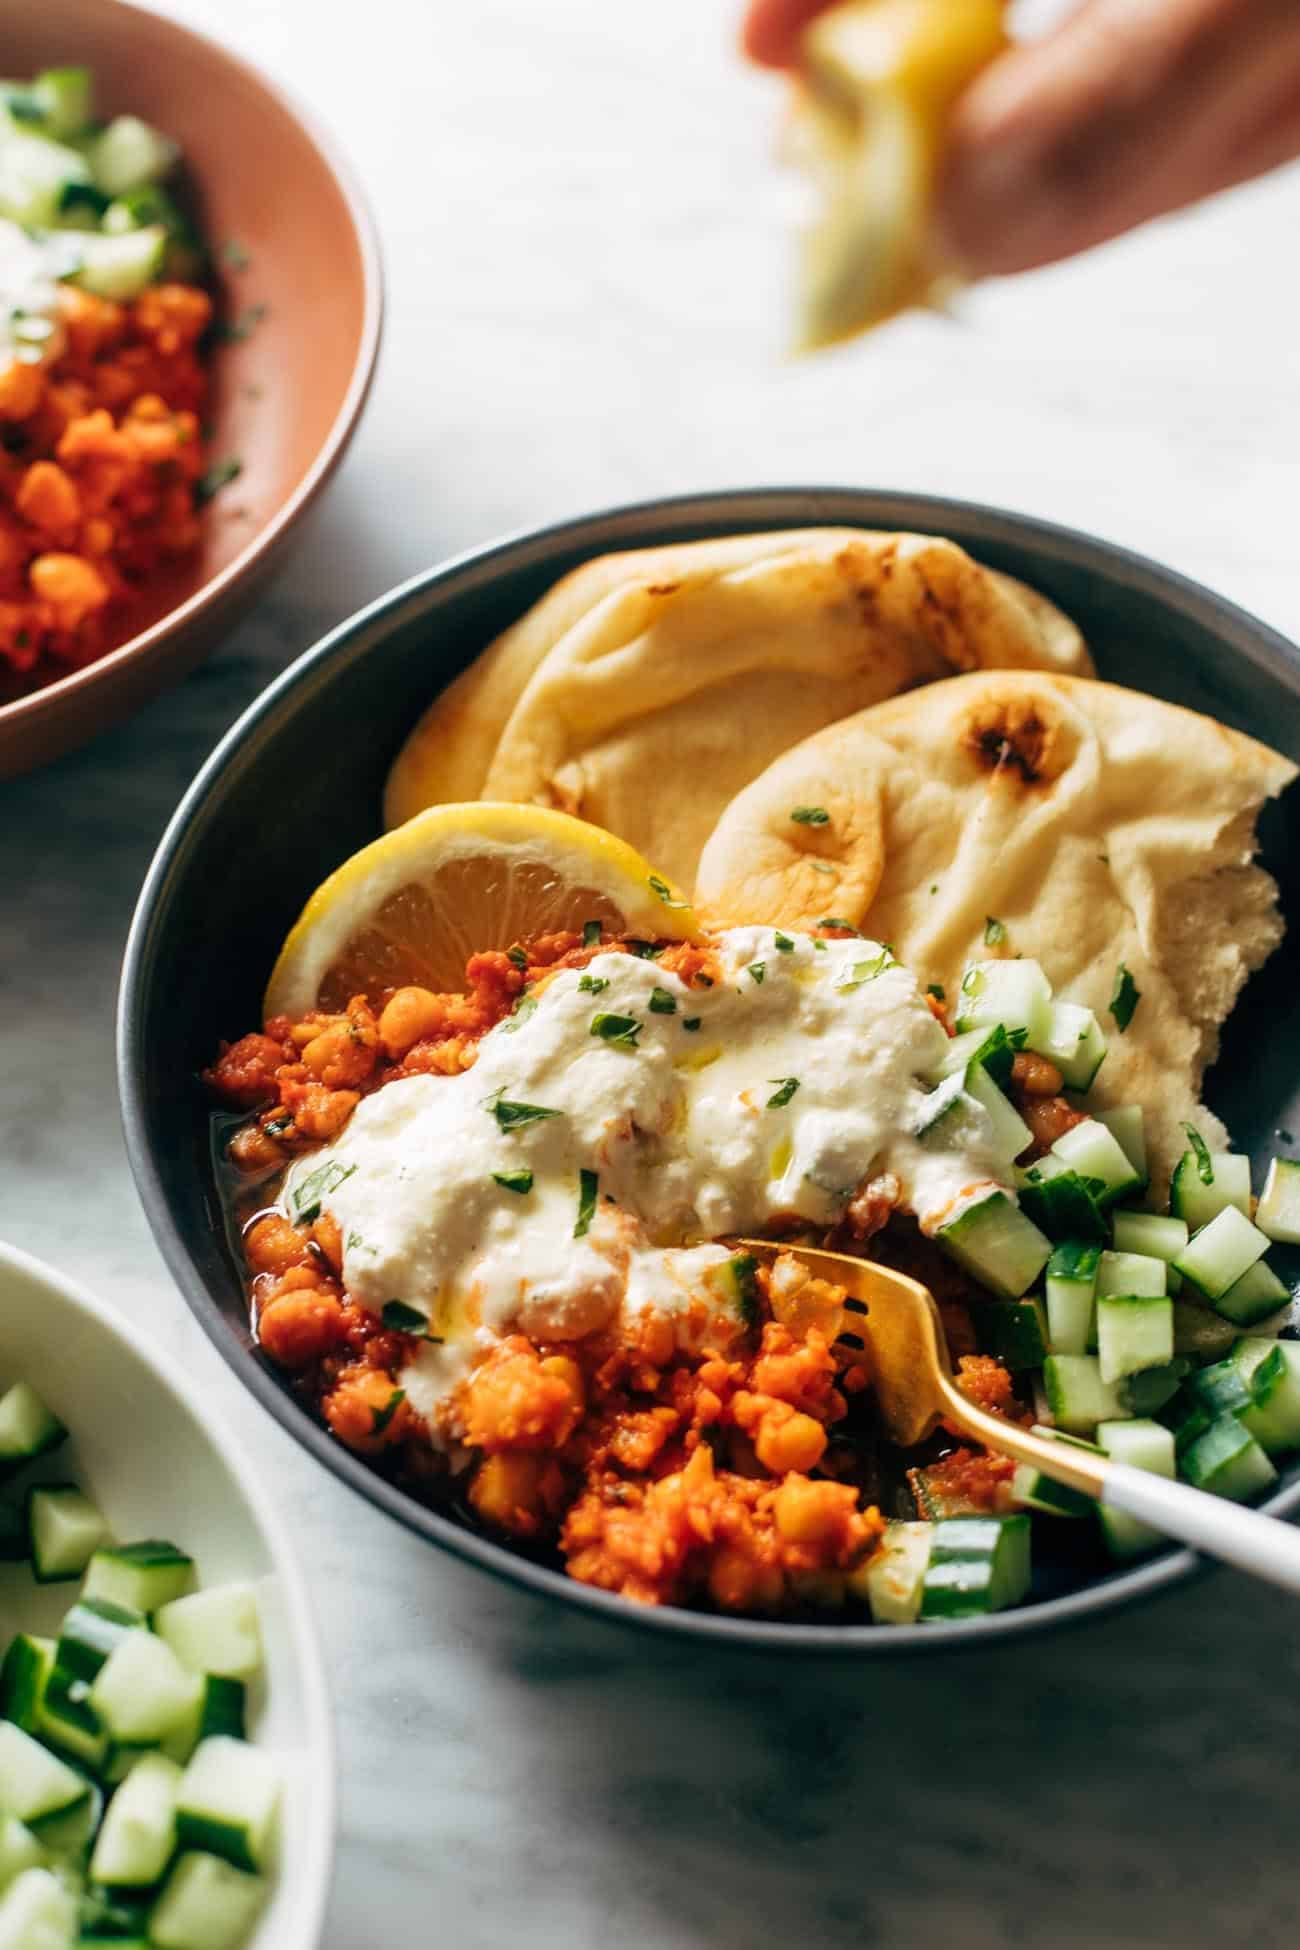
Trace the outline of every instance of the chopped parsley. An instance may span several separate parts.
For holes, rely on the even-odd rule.
[[[215,463],[204,472],[194,484],[193,493],[196,503],[202,504],[207,502],[242,473],[243,464],[240,459],[232,457]]]
[[[633,1017],[611,1013],[602,1012],[593,1017],[590,1027],[590,1033],[615,1046],[630,1050],[635,1050],[644,1025]]]
[[[641,959],[657,959],[664,953],[664,944],[659,944],[643,941],[629,941],[628,946],[632,954]]]
[[[1204,1185],[1209,1186],[1214,1183],[1214,1170],[1211,1154],[1202,1136],[1190,1123],[1185,1123],[1183,1127],[1187,1134],[1195,1158],[1198,1177]]]
[[[364,1242],[360,1234],[355,1231],[349,1231],[345,1240],[345,1246],[347,1250],[363,1249]]]
[[[394,1389],[383,1409],[372,1409],[372,1434],[379,1435],[386,1431],[398,1409],[405,1400],[406,1396],[404,1389]]]
[[[521,1128],[536,1122],[554,1118],[564,1114],[559,1110],[506,1099],[502,1094],[487,1101],[485,1106],[496,1119],[500,1129],[505,1132]]]
[[[926,993],[941,1002],[946,1001],[946,992],[943,986],[939,984],[932,984],[927,987]]]
[[[851,966],[845,978],[836,984],[837,990],[851,990],[877,978],[889,967],[893,965],[893,956],[888,946],[882,947],[878,955],[869,960],[856,963]]]
[[[962,994],[973,997],[977,996],[983,991],[985,984],[985,978],[978,965],[970,965],[964,972],[960,986]]]
[[[235,318],[221,323],[216,328],[215,336],[222,342],[241,342],[247,339],[267,315],[267,305],[256,304],[249,307]]]
[[[845,919],[834,917],[828,917],[817,921],[816,926],[821,929],[844,931],[855,936],[859,934],[859,930]]]
[[[588,1233],[596,1208],[599,1181],[597,1172],[582,1168],[579,1175],[580,1187],[578,1215],[573,1234],[574,1239],[582,1238]]]
[[[800,1086],[800,1080],[794,1077],[789,1077],[782,1079],[768,1079],[780,1086],[767,1101],[767,1108],[782,1108],[789,1104]]]
[[[814,938],[813,944],[814,950],[827,951],[827,944],[825,940],[820,938]]]
[[[938,892],[938,883],[931,883],[929,890],[929,894],[932,896]]]
[[[749,965],[747,970],[756,985],[762,985],[765,979],[766,967],[764,962],[759,961]]]
[[[735,1254],[727,1263],[733,1286],[738,1310],[747,1325],[754,1325],[757,1319],[759,1295],[757,1281],[758,1262],[751,1254]]]
[[[507,951],[507,958],[516,968],[525,969],[528,965],[527,955],[522,946],[514,944]]]
[[[595,994],[600,993],[609,987],[610,983],[608,979],[595,977],[585,973],[580,979],[578,985],[579,992]]]
[[[992,916],[987,916],[986,919],[983,938],[985,945],[992,946],[1000,945],[1006,941],[1006,928],[1002,921]]]
[[[589,920],[583,924],[582,933],[583,947],[591,947],[599,944],[602,934],[602,923],[598,920]]]
[[[683,1018],[681,1026],[684,1031],[693,1033],[699,1030],[701,1026],[702,1018],[698,1017]]]
[[[777,931],[774,936],[774,945],[779,952],[786,953],[792,952],[795,944],[790,937],[781,932]]]
[[[818,806],[800,806],[793,809],[790,814],[791,822],[803,825],[820,827],[830,824],[830,816],[826,809]]]
[[[313,1222],[320,1214],[323,1199],[356,1171],[356,1165],[344,1165],[337,1160],[329,1160],[295,1183],[290,1195],[294,1221],[300,1224]]]
[[[652,874],[649,878],[649,885],[661,901],[668,907],[678,909],[685,909],[688,903],[675,897],[671,888],[660,876]]]
[[[239,271],[248,268],[251,261],[250,254],[243,244],[235,239],[228,239],[221,247],[220,253],[223,263],[233,270]]]
[[[507,1032],[512,1033],[516,1032],[538,1008],[537,996],[525,993],[519,999],[504,1026]]]
[[[829,877],[835,877],[835,867],[819,860],[811,860],[809,863],[816,872]]]
[[[1114,987],[1109,1006],[1110,1012],[1121,1033],[1125,1032],[1130,1025],[1141,997],[1133,976],[1122,961],[1117,968]]]
[[[494,1182],[506,1190],[517,1195],[526,1195],[532,1190],[534,1179],[532,1171],[527,1168],[491,1174]]]
[[[649,1008],[652,1013],[664,1015],[672,1015],[676,1013],[677,1006],[675,998],[667,991],[661,987],[657,986],[652,990],[649,1002]]]
[[[391,1300],[384,1304],[381,1316],[383,1325],[386,1329],[424,1336],[428,1325],[427,1316],[400,1300]]]

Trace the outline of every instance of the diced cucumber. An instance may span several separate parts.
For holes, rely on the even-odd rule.
[[[927,1522],[888,1522],[879,1547],[871,1557],[849,1577],[850,1588],[869,1605],[874,1624],[911,1624],[919,1617],[922,1584],[929,1560],[933,1525]]]
[[[158,1950],[237,1950],[245,1943],[265,1899],[266,1885],[260,1877],[246,1874],[210,1853],[194,1852],[179,1856],[150,1918],[150,1943]]]
[[[935,1141],[948,1142],[948,1128],[969,1109],[965,1088],[964,1073],[955,1073],[943,1079],[926,1097],[914,1127],[914,1134],[919,1138],[931,1137]]]
[[[1249,1159],[1242,1154],[1208,1153],[1209,1183],[1202,1177],[1203,1165],[1194,1150],[1182,1155],[1172,1174],[1170,1188],[1170,1211],[1185,1220],[1193,1232],[1205,1226],[1223,1210],[1232,1206],[1249,1219],[1251,1194]]]
[[[0,1899],[0,1950],[75,1950],[77,1931],[77,1905],[74,1897],[51,1870],[34,1866],[19,1874]]]
[[[1033,1143],[1033,1134],[1010,1101],[980,1062],[971,1063],[966,1075],[965,1090],[983,1109],[992,1123],[994,1145],[998,1153],[1011,1162]]]
[[[1239,1326],[1250,1327],[1276,1313],[1291,1300],[1291,1292],[1261,1258],[1245,1272],[1239,1280],[1213,1302],[1214,1311]]]
[[[1098,1122],[1102,1123],[1117,1140],[1144,1185],[1148,1181],[1149,1175],[1143,1111],[1141,1107],[1129,1105],[1110,1109],[1098,1109],[1093,1114]]]
[[[913,1468],[906,1471],[908,1483],[914,1497],[920,1518],[931,1523],[959,1516],[987,1514],[986,1505],[975,1496],[965,1492],[953,1490],[941,1477],[941,1464],[938,1469]]]
[[[39,71],[31,85],[30,94],[42,111],[44,129],[55,138],[75,136],[87,128],[93,119],[93,78],[91,68],[84,66],[67,66]]]
[[[1300,1161],[1274,1157],[1270,1164],[1255,1214],[1255,1223],[1275,1242],[1300,1245]]]
[[[1003,1082],[1009,1075],[1014,1052],[1000,1025],[991,1030],[985,1027],[978,1027],[948,1039],[943,1055],[926,1074],[926,1080],[936,1085],[955,1075],[964,1077],[972,1061],[982,1060],[996,1081]],[[1000,1052],[1005,1052],[1006,1060],[1004,1069],[1000,1059]]]
[[[115,1648],[129,1633],[147,1631],[148,1622],[140,1612],[97,1598],[83,1598],[72,1607],[63,1620],[58,1643],[57,1658],[59,1664],[75,1677],[92,1680]]]
[[[72,1484],[35,1486],[29,1493],[27,1507],[33,1571],[39,1582],[69,1580],[81,1576],[95,1551],[105,1539],[108,1527],[102,1515],[78,1487]]]
[[[199,1676],[199,1690],[191,1710],[160,1744],[167,1755],[184,1766],[201,1740],[216,1735],[226,1735],[241,1740],[245,1738],[245,1687],[242,1681],[210,1675]]]
[[[144,1887],[160,1879],[175,1846],[177,1799],[182,1769],[161,1755],[149,1754],[138,1760],[113,1796],[98,1834],[90,1864],[91,1877],[107,1886]]]
[[[96,185],[110,197],[120,197],[131,191],[163,180],[175,165],[178,154],[176,145],[137,116],[123,115],[114,118],[89,146],[89,160]]]
[[[1175,1356],[1171,1361],[1122,1377],[1116,1388],[1125,1412],[1136,1417],[1153,1416],[1176,1396],[1191,1365],[1186,1357]]]
[[[970,1310],[981,1350],[998,1358],[1012,1373],[1041,1367],[1047,1351],[1046,1321],[1041,1301],[1034,1299],[1017,1301],[1001,1301],[973,1306]]]
[[[1174,1263],[1176,1270],[1212,1305],[1230,1290],[1267,1251],[1270,1241],[1235,1205],[1227,1205],[1195,1234]]]
[[[147,1933],[148,1917],[154,1898],[153,1892],[88,1886],[80,1894],[78,1950],[95,1943],[103,1950],[107,1940],[115,1950],[148,1950]]]
[[[167,245],[167,232],[160,226],[151,226],[119,235],[78,235],[76,242],[76,267],[68,272],[66,280],[102,298],[124,302],[136,297],[163,275]]]
[[[1028,1168],[1020,1181],[1020,1200],[1026,1213],[1051,1240],[1059,1242],[1066,1240],[1103,1240],[1106,1235],[1106,1223],[1098,1200],[1097,1181],[1084,1178],[1050,1155]]]
[[[1165,1296],[1167,1289],[1167,1267],[1164,1260],[1149,1255],[1123,1251],[1103,1251],[1099,1264],[1097,1290],[1098,1297],[1118,1295]]]
[[[161,1607],[154,1619],[155,1630],[171,1647],[190,1671],[240,1679],[248,1678],[260,1668],[263,1655],[256,1594],[250,1584],[231,1583],[190,1594]]]
[[[0,1399],[0,1476],[58,1447],[67,1437],[67,1430],[30,1385],[20,1381],[12,1386]]]
[[[53,1743],[81,1765],[99,1773],[107,1756],[108,1737],[89,1699],[90,1688],[86,1680],[72,1674],[56,1661],[47,1678],[41,1702],[38,1735],[48,1743]]]
[[[1239,1411],[1239,1420],[1270,1457],[1300,1447],[1300,1343],[1245,1336],[1237,1343],[1233,1357],[1251,1391],[1251,1405]]]
[[[1175,1300],[1174,1309],[1175,1350],[1177,1354],[1188,1355],[1200,1360],[1212,1360],[1220,1358],[1230,1350],[1236,1337],[1235,1327],[1198,1301],[1184,1300]]]
[[[1173,1261],[1189,1242],[1189,1228],[1181,1218],[1159,1215],[1143,1211],[1115,1210],[1112,1215],[1114,1247],[1117,1253],[1130,1253],[1158,1259],[1167,1263]]]
[[[1135,1419],[1099,1424],[1097,1431],[1099,1446],[1116,1462],[1171,1479],[1176,1475],[1175,1441],[1172,1432],[1156,1421]],[[1146,1553],[1165,1542],[1163,1535],[1126,1512],[1103,1502],[1098,1505],[1103,1534],[1113,1555],[1123,1560]]]
[[[1056,1424],[1067,1432],[1090,1433],[1100,1422],[1126,1418],[1123,1404],[1113,1385],[1103,1381],[1097,1356],[1051,1354],[1044,1363],[1043,1374],[1045,1394]]]
[[[1053,1001],[1050,1011],[1050,1026],[1046,1036],[1030,1046],[1060,1069],[1065,1087],[1078,1092],[1088,1091],[1107,1053],[1107,1042],[1094,1014],[1089,1008],[1063,1001]]]
[[[0,129],[0,216],[25,226],[51,227],[57,224],[65,195],[72,186],[92,184],[91,172],[82,156],[76,151],[41,134],[20,129],[9,118]]]
[[[1051,1255],[1051,1243],[1000,1189],[966,1208],[957,1218],[938,1230],[936,1237],[946,1250],[988,1289],[1012,1300],[1020,1297],[1034,1281]]]
[[[972,963],[964,973],[959,994],[955,1027],[959,1034],[976,1027],[1000,1025],[1009,1032],[1024,1031],[1029,1045],[1034,1048],[1050,1032],[1052,992],[1046,977],[1038,962],[1024,959]]]
[[[1030,1517],[1018,1515],[1006,1517],[958,1518],[936,1524],[923,1585],[920,1617],[924,1620],[949,1619],[980,1615],[1018,1604],[1030,1589]]]
[[[193,1708],[200,1689],[197,1677],[183,1665],[169,1644],[151,1632],[130,1632],[117,1644],[91,1685],[90,1703],[110,1735],[117,1742],[136,1744],[160,1740],[182,1723]]]
[[[41,1726],[41,1711],[47,1680],[54,1663],[55,1647],[53,1640],[20,1633],[11,1640],[0,1668],[0,1718],[13,1722],[31,1734],[39,1734]]]
[[[279,1769],[265,1753],[240,1741],[218,1736],[202,1742],[185,1770],[177,1797],[177,1829],[180,1846],[217,1854],[240,1868],[255,1871],[265,1865],[274,1829],[280,1793]]]
[[[44,1864],[44,1852],[38,1839],[28,1827],[14,1815],[0,1815],[0,1892],[4,1891],[14,1879],[26,1869]]]
[[[1173,1326],[1172,1303],[1167,1297],[1147,1294],[1114,1293],[1098,1295],[1097,1306],[1098,1352],[1101,1379],[1106,1385],[1173,1361]]]
[[[151,1613],[188,1592],[194,1574],[194,1560],[168,1541],[150,1540],[96,1550],[90,1562],[82,1596],[99,1598],[140,1613]]]
[[[1099,1181],[1101,1189],[1096,1195],[1102,1205],[1111,1204],[1139,1186],[1141,1181],[1129,1157],[1113,1134],[1098,1119],[1090,1117],[1061,1135],[1051,1147],[1052,1153],[1082,1177]]]
[[[9,1721],[0,1722],[0,1807],[30,1826],[80,1806],[90,1798],[90,1782],[39,1743],[32,1735]]]
[[[1077,1518],[1090,1514],[1096,1507],[1094,1500],[1083,1492],[1061,1483],[1043,1473],[1034,1464],[1018,1463],[1012,1481],[1012,1497],[1018,1505],[1049,1515],[1068,1518]]]
[[[1207,1431],[1188,1446],[1180,1457],[1183,1474],[1195,1486],[1234,1500],[1244,1500],[1268,1487],[1276,1479],[1276,1471],[1260,1444],[1234,1415],[1220,1415]]]
[[[1046,1285],[1046,1300],[1049,1340],[1053,1352],[1059,1355],[1084,1355],[1092,1332],[1096,1288],[1101,1250],[1096,1243],[1067,1242],[1057,1246],[1048,1262]]]

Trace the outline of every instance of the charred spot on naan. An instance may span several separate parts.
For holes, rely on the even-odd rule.
[[[1077,734],[1072,733],[1063,714],[1053,709],[1049,695],[1043,690],[1027,693],[1019,687],[981,697],[958,723],[958,744],[971,756],[977,768],[1001,782],[1026,788],[1047,787],[1065,772],[1077,748]]]

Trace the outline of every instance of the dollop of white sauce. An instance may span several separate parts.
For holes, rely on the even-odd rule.
[[[296,1187],[327,1165],[322,1202],[344,1233],[344,1282],[355,1301],[378,1314],[395,1299],[427,1316],[431,1336],[401,1379],[416,1410],[431,1417],[466,1371],[475,1350],[512,1331],[559,1342],[655,1316],[671,1320],[683,1346],[738,1329],[737,1298],[716,1270],[730,1257],[720,1236],[761,1232],[780,1217],[832,1225],[866,1179],[888,1171],[898,1179],[902,1205],[932,1231],[991,1185],[1013,1186],[1012,1160],[997,1149],[990,1118],[971,1100],[922,1139],[916,1135],[947,1040],[913,977],[878,943],[744,927],[716,937],[722,976],[711,989],[693,988],[654,960],[611,951],[546,980],[520,1012],[484,1037],[474,1066],[459,1076],[398,1079],[363,1100],[336,1142],[293,1165],[283,1196],[292,1217]],[[616,1041],[596,1031],[598,1016],[627,1017],[636,1027]],[[582,1193],[596,1173],[596,1201],[586,1229],[580,1227]],[[511,1126],[511,1104],[550,1113]],[[511,1190],[500,1177],[531,1172],[530,1190]]]
[[[37,363],[57,357],[63,348],[64,337],[58,311],[58,281],[76,265],[73,233],[32,234],[15,222],[0,218],[0,369],[17,359]]]

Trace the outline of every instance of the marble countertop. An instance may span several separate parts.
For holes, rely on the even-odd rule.
[[[774,90],[731,58],[732,5],[720,0],[595,5],[593,0],[370,0],[364,13],[300,0],[189,0],[172,8],[263,62],[335,127],[370,193],[386,253],[390,317],[379,379],[355,448],[277,584],[205,670],[87,750],[0,792],[0,1234],[89,1283],[185,1360],[289,1507],[334,1672],[343,1764],[342,1829],[324,1950],[432,1940],[483,1950],[523,1939],[535,1950],[738,1950],[790,1941],[812,1946],[1050,1943],[1052,1950],[1293,1942],[1299,1905],[1286,1759],[1300,1738],[1296,1613],[1284,1598],[1225,1573],[1058,1639],[936,1661],[809,1665],[700,1652],[544,1607],[416,1542],[323,1474],[240,1389],[183,1310],[137,1207],[119,1137],[110,1037],[118,964],[134,896],[158,835],[197,763],[268,678],[330,625],[400,578],[503,530],[657,492],[757,483],[838,483],[943,490],[1075,523],[1159,556],[1300,635],[1295,514],[1299,173],[1291,172],[1075,264],[971,295],[955,322],[921,317],[812,365],[779,361],[782,236],[770,172]]]

